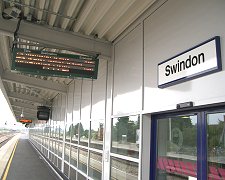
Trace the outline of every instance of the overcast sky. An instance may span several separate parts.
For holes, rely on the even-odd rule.
[[[16,123],[16,120],[12,113],[6,100],[3,94],[1,88],[0,90],[0,126],[4,125],[7,122],[8,125],[11,125]]]

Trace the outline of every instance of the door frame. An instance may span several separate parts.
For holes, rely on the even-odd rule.
[[[153,113],[151,116],[152,121],[151,122],[151,128],[150,149],[150,174],[149,179],[151,180],[155,180],[156,178],[156,172],[157,166],[156,168],[157,146],[157,119],[174,116],[184,115],[191,114],[196,114],[197,116],[197,179],[199,180],[203,180],[207,179],[207,125],[207,114],[212,113],[225,112],[225,102],[221,102],[223,103],[209,104],[210,105],[197,106],[189,108],[178,109],[160,112]]]

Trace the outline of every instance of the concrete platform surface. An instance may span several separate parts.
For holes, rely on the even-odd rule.
[[[32,146],[29,141],[28,139],[24,139],[20,138],[17,145],[11,164],[9,168],[8,174],[6,178],[8,180],[56,180],[58,179],[54,172],[49,168],[36,151]]]
[[[21,134],[18,134],[16,135],[0,148],[0,178],[2,177],[5,169],[12,153],[14,147],[17,141],[20,137]]]

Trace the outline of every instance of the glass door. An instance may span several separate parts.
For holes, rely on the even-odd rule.
[[[208,140],[207,147],[207,159],[208,179],[212,179],[214,180],[221,179],[225,179],[225,111],[222,112],[206,113],[207,125],[207,142]]]
[[[193,114],[189,115],[174,116],[163,118],[157,119],[157,137],[156,146],[157,144],[156,152],[157,156],[156,157],[156,167],[157,165],[156,174],[156,179],[174,179],[178,180],[189,179],[195,179],[197,176],[197,115]]]
[[[157,115],[153,116],[151,129],[152,133],[151,142],[151,167],[155,167],[150,169],[150,179],[152,180],[156,179],[163,180],[181,180],[186,179],[191,180],[196,179],[203,180],[207,179],[214,180],[218,180],[225,179],[225,110],[224,106],[220,106],[216,107],[200,108],[191,112],[187,110],[178,114],[176,113]]]

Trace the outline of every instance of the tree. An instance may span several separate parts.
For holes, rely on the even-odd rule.
[[[70,134],[71,131],[71,135],[73,138],[74,135],[78,135],[79,123],[75,124],[77,125],[72,124],[70,125],[69,130],[67,133]]]
[[[126,135],[128,143],[129,142],[135,143],[136,141],[136,130],[139,129],[139,119],[137,122],[131,121],[129,120],[129,116],[124,116],[126,117],[121,117],[117,119],[118,121],[115,126],[114,126],[112,130],[113,136],[113,140],[115,140],[121,142],[122,140],[122,135]]]

